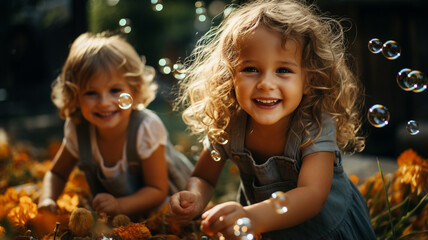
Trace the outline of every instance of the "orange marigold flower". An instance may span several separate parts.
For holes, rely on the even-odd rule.
[[[358,185],[359,181],[359,178],[355,175],[349,175],[350,180],[356,185]]]
[[[38,213],[37,205],[33,202],[31,198],[27,196],[25,196],[20,198],[18,206],[10,210],[8,214],[8,219],[15,225],[25,225],[27,221],[36,217]]]
[[[396,171],[395,176],[399,182],[409,184],[412,192],[417,191],[417,194],[420,194],[422,190],[428,186],[428,162],[415,153],[411,148],[405,151],[398,157],[397,162],[399,166],[398,170]]]
[[[152,236],[149,229],[143,224],[138,223],[134,223],[130,222],[129,225],[116,228],[113,231],[113,235],[117,235],[121,240],[139,240],[150,237]]]
[[[70,194],[66,193],[68,194],[63,194],[58,198],[57,203],[58,207],[63,210],[70,213],[78,207],[79,201],[79,196],[76,194]]]

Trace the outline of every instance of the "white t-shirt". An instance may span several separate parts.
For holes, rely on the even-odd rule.
[[[167,141],[167,131],[160,118],[156,114],[149,110],[145,110],[147,114],[142,121],[138,129],[136,142],[138,155],[142,159],[148,158],[160,145],[166,145]],[[106,167],[103,159],[98,147],[95,129],[94,125],[90,124],[90,138],[92,157],[99,164],[105,178],[114,178],[125,172],[127,167],[126,154],[126,142],[124,146],[122,157],[115,166],[110,167]],[[67,150],[76,158],[79,159],[79,152],[75,124],[70,119],[66,119],[64,127],[64,137],[63,141]]]

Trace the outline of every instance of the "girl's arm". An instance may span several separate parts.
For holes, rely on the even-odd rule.
[[[56,201],[59,196],[62,192],[69,176],[71,172],[74,168],[78,160],[65,148],[65,144],[62,143],[53,161],[51,168],[45,175],[43,180],[42,191],[39,201],[38,205],[40,209],[48,209],[52,211],[56,211]]]
[[[177,218],[181,222],[189,221],[202,213],[209,201],[210,201],[219,177],[226,161],[223,160],[219,161],[215,161],[211,158],[210,151],[206,149],[204,149],[199,157],[192,175],[187,183],[186,190],[173,195],[170,200],[170,208],[171,214]]]
[[[333,177],[333,172],[335,157],[334,152],[316,152],[308,155],[304,157],[296,188],[287,192],[286,195],[288,199],[288,211],[283,214],[276,213],[270,198],[258,204],[250,205],[245,208],[256,229],[256,233],[268,232],[274,230],[287,228],[295,226],[317,215],[321,210],[329,194]]]
[[[109,194],[99,194],[94,198],[93,203],[94,208],[96,211],[105,212],[112,215],[123,214],[130,216],[132,216],[138,213],[148,213],[156,207],[164,202],[168,193],[168,180],[167,165],[165,157],[165,145],[160,145],[148,158],[141,160],[144,185],[142,188],[135,193],[125,197],[117,198],[115,202],[114,199],[107,199],[113,197]]]
[[[266,200],[255,204],[243,207],[239,203],[233,202],[227,202],[216,206],[203,214],[202,230],[209,234],[214,234],[221,231],[225,237],[233,239],[234,236],[233,227],[238,218],[246,217],[250,218],[252,227],[251,232],[256,234],[293,227],[317,215],[321,210],[329,194],[333,177],[333,170],[335,154],[331,152],[318,152],[304,157],[298,181],[296,188],[287,192],[286,196],[288,199],[287,212],[283,214],[278,214],[274,208],[271,199]]]

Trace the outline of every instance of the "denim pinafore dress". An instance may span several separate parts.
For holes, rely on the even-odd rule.
[[[144,186],[141,163],[136,146],[138,128],[145,117],[149,114],[147,109],[140,111],[134,110],[131,114],[130,120],[128,128],[128,133],[126,146],[127,168],[124,174],[121,174],[114,178],[108,178],[104,177],[99,165],[93,159],[91,151],[91,146],[89,132],[89,123],[85,121],[75,126],[78,140],[79,154],[80,159],[78,165],[79,169],[83,171],[93,196],[99,193],[106,192],[111,194],[116,197],[121,197],[133,194]],[[169,194],[171,195],[185,188],[186,183],[192,172],[194,167],[192,163],[181,153],[176,151],[168,139],[165,149],[165,158],[167,163],[168,173],[168,178]]]
[[[334,177],[329,195],[320,213],[307,221],[291,228],[263,233],[263,239],[281,240],[286,239],[345,239],[366,240],[377,239],[372,228],[366,202],[356,186],[352,183],[343,169],[341,155],[336,143],[336,125],[329,115],[323,114],[323,131],[315,143],[299,152],[299,146],[302,142],[302,134],[294,134],[299,131],[290,132],[283,156],[273,156],[262,164],[257,164],[252,155],[244,146],[246,124],[248,116],[245,112],[240,112],[238,117],[230,123],[226,130],[230,136],[229,144],[225,145],[214,144],[214,146],[224,159],[230,159],[238,166],[241,180],[238,199],[243,206],[254,204],[270,198],[272,193],[279,191],[286,192],[296,187],[302,160],[305,155],[320,151],[336,152],[337,162],[334,167]],[[310,129],[311,134],[317,134],[316,129]]]

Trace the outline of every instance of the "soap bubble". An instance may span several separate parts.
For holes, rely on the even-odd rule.
[[[413,87],[412,91],[417,93],[422,92],[427,88],[427,79],[425,75],[425,74],[420,71],[416,70],[412,70],[408,75],[409,82],[413,83],[414,85],[414,89]]]
[[[375,54],[380,53],[382,50],[382,43],[378,38],[374,38],[369,41],[368,46],[369,51]]]
[[[224,145],[228,143],[229,139],[229,134],[223,130],[219,129],[213,129],[208,132],[208,136],[210,140],[216,142],[216,143]]]
[[[288,210],[288,206],[287,208],[288,203],[288,199],[285,193],[280,191],[276,191],[278,192],[274,192],[271,196],[272,196],[272,202],[275,209],[278,214],[283,214],[287,212]]]
[[[178,80],[181,80],[185,78],[186,76],[185,70],[183,69],[185,69],[185,65],[184,65],[180,63],[177,63],[173,65],[173,73],[174,77]]]
[[[404,68],[398,72],[396,79],[398,84],[400,88],[406,91],[412,91],[415,87],[415,82],[411,82],[415,80],[414,79],[410,79],[408,75],[412,70],[408,68]]]
[[[419,126],[417,122],[415,120],[411,120],[407,122],[406,129],[409,133],[409,134],[414,135],[418,134],[420,130],[419,131]]]
[[[152,7],[153,11],[159,12],[163,10],[164,6],[163,5],[162,0],[151,0]]]
[[[128,109],[132,106],[133,102],[133,99],[131,95],[127,93],[121,93],[118,99],[118,104],[119,108],[124,109],[124,110]]]
[[[386,58],[390,60],[394,60],[401,56],[401,49],[397,42],[393,40],[388,40],[390,41],[385,42],[382,47],[382,53],[384,56]]]
[[[210,152],[211,158],[215,161],[219,161],[221,160],[221,156],[219,152],[218,154],[218,151],[214,149]]]
[[[368,112],[367,114],[368,120],[373,127],[381,128],[387,125],[388,125],[390,116],[388,109],[384,106],[379,104],[376,104],[371,107],[370,107]]]
[[[250,219],[245,217],[238,219],[233,227],[234,233],[235,236],[240,237],[241,240],[250,240],[254,239],[254,236],[251,232],[250,234],[251,223]]]

